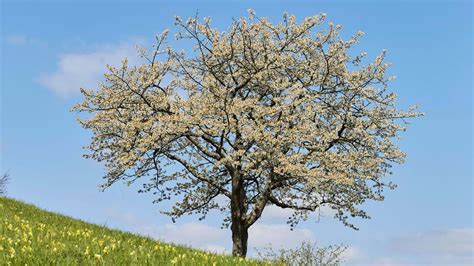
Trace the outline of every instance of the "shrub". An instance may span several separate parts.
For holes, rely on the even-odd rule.
[[[342,262],[342,254],[348,248],[343,245],[332,245],[323,247],[319,247],[314,243],[305,240],[297,249],[282,249],[274,250],[270,244],[261,251],[257,251],[257,255],[262,259],[272,261],[276,264],[283,264],[292,266],[295,265],[311,265],[315,266],[340,265]]]

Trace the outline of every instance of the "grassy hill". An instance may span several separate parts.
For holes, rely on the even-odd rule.
[[[45,211],[31,205],[0,196],[0,265],[114,265],[264,265],[264,263],[253,260],[247,260],[200,251],[182,246],[168,244],[156,241],[152,239],[88,223],[61,215]]]

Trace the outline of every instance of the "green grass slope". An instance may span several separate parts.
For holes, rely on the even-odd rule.
[[[61,215],[45,211],[31,205],[0,196],[0,265],[151,265],[264,265],[259,261],[236,258],[196,250],[182,246],[168,244],[156,241],[152,239],[88,223]]]

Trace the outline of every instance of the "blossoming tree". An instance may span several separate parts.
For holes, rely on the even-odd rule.
[[[225,217],[223,223],[232,229],[233,255],[245,257],[247,250],[248,230],[261,216],[266,206],[272,205],[295,210],[289,221],[291,227],[324,205],[335,210],[335,216],[345,224],[355,228],[348,220],[348,216],[369,218],[359,206],[367,200],[383,200],[383,189],[394,185],[383,181],[393,163],[402,163],[404,155],[393,141],[404,128],[404,118],[419,116],[414,110],[400,111],[395,106],[396,95],[387,91],[387,83],[390,79],[385,73],[388,67],[383,52],[370,63],[362,65],[364,53],[352,57],[347,50],[358,42],[361,32],[345,41],[339,36],[340,26],[322,26],[324,14],[308,17],[298,24],[294,16],[285,14],[281,23],[272,24],[265,18],[257,18],[251,11],[248,17],[235,20],[226,32],[212,28],[210,19],[189,18],[186,22],[177,17],[178,39],[191,39],[195,45],[190,56],[166,46],[166,32],[159,36],[153,51],[139,50],[148,63],[131,67],[124,59],[122,67],[111,67],[97,90],[81,89],[85,100],[72,110],[91,113],[79,121],[83,127],[92,131],[93,135],[86,157],[105,162],[106,170],[104,189],[121,180],[130,183],[145,178],[141,192],[153,191],[157,202],[173,199],[173,208],[165,212],[174,219],[185,214],[200,214],[203,219],[211,209],[221,210]]]

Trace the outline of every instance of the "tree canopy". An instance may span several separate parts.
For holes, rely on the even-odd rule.
[[[388,90],[389,77],[386,73],[389,66],[385,61],[385,50],[369,63],[363,65],[365,53],[352,56],[349,50],[364,33],[360,32],[345,41],[340,35],[341,25],[323,25],[325,14],[305,18],[299,23],[294,16],[285,13],[281,22],[273,24],[266,18],[259,18],[250,10],[249,16],[235,20],[225,32],[212,27],[210,17],[200,21],[194,16],[185,21],[177,17],[178,39],[188,39],[195,45],[192,52],[175,51],[167,42],[167,30],[159,36],[153,50],[140,49],[140,53],[147,62],[138,66],[129,66],[126,59],[120,67],[110,67],[98,89],[81,89],[85,100],[72,110],[91,113],[88,117],[80,119],[81,125],[94,133],[86,157],[106,163],[105,188],[121,180],[132,183],[145,178],[142,191],[150,191],[156,195],[156,202],[172,199],[175,203],[172,209],[164,212],[174,219],[186,214],[201,214],[203,219],[212,208],[225,213],[224,225],[232,227],[233,255],[246,256],[248,228],[258,220],[266,206],[274,205],[295,210],[289,222],[293,227],[310,212],[326,206],[335,210],[335,218],[352,227],[348,217],[369,217],[359,206],[367,200],[383,200],[383,189],[394,185],[383,180],[394,163],[402,163],[405,156],[394,141],[405,128],[405,118],[418,116],[413,107],[404,112],[395,106],[396,95]]]

